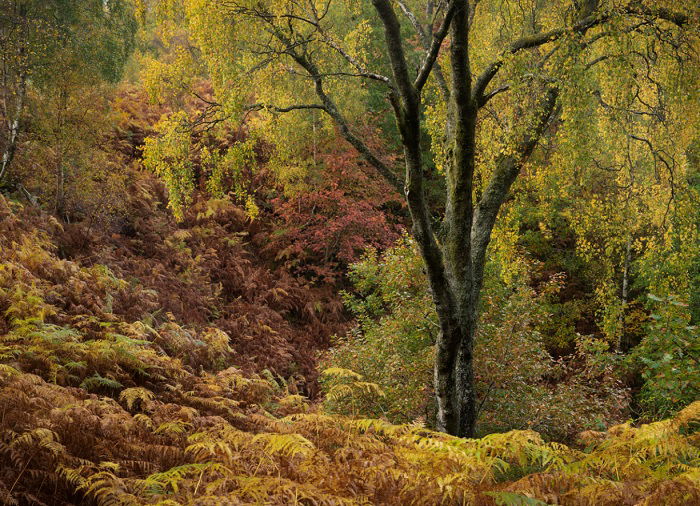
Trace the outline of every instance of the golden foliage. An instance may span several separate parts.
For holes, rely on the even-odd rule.
[[[317,412],[295,413],[280,418],[260,404],[247,404],[246,389],[238,390],[237,407],[229,409],[239,416],[218,416],[207,408],[191,409],[184,394],[179,404],[164,402],[142,388],[123,389],[120,399],[132,409],[138,401],[144,413],[133,415],[114,402],[48,383],[34,375],[22,374],[0,381],[0,404],[5,416],[0,447],[2,458],[13,464],[11,483],[30,484],[40,476],[53,486],[79,492],[101,504],[229,504],[245,503],[289,504],[309,502],[319,504],[651,504],[690,504],[699,497],[700,441],[697,429],[700,419],[700,402],[693,404],[672,419],[638,427],[623,425],[613,428],[583,450],[546,442],[534,431],[514,431],[470,441],[430,431],[418,424],[395,425],[376,419],[355,419]],[[225,375],[198,378],[196,387],[215,404],[222,402],[211,395],[233,383],[231,370]]]
[[[545,442],[534,430],[515,431],[469,440],[430,431],[419,423],[395,425],[379,419],[361,419],[329,414],[294,391],[291,385],[267,372],[257,377],[230,366],[216,373],[215,361],[231,362],[227,334],[213,327],[196,333],[171,321],[155,328],[145,321],[125,322],[108,310],[107,295],[124,284],[106,268],[83,268],[52,255],[50,242],[39,233],[24,234],[10,245],[0,236],[0,460],[0,501],[9,504],[34,504],[50,496],[58,504],[89,502],[106,505],[267,504],[528,504],[617,505],[692,504],[700,500],[700,402],[696,402],[671,419],[638,427],[619,425],[604,433],[582,433],[585,450]],[[334,368],[322,374],[331,387],[331,402],[352,404],[358,396],[382,394],[378,388],[351,370]],[[67,285],[80,291],[84,313],[69,317],[53,303],[66,297],[57,287]],[[201,353],[199,372],[183,365],[183,359],[190,353]],[[13,227],[12,215],[5,215],[4,227]]]

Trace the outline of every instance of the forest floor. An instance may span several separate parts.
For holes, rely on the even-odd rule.
[[[318,395],[316,357],[334,332],[343,332],[349,323],[334,286],[308,282],[275,265],[269,226],[247,219],[243,211],[226,200],[196,202],[180,225],[170,219],[162,186],[150,177],[140,175],[133,183],[127,215],[117,234],[89,223],[63,224],[44,213],[0,197],[0,502],[7,504],[545,504],[700,504],[699,402],[692,405],[673,419],[636,428],[626,424],[602,433],[588,431],[574,447],[546,442],[534,431],[514,431],[466,441],[430,431],[417,424],[393,425],[381,420],[354,419],[325,413],[313,399]]]

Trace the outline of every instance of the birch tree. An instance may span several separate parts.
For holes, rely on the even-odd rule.
[[[576,123],[560,114],[564,94],[569,101],[595,92],[586,76],[642,72],[654,61],[635,62],[629,55],[652,39],[661,51],[692,54],[697,48],[697,11],[674,11],[662,2],[602,0],[566,1],[451,0],[447,1],[370,0],[361,3],[337,0],[224,0],[187,0],[181,3],[170,0],[160,4],[169,15],[185,23],[215,85],[221,119],[256,111],[252,123],[269,125],[307,121],[311,112],[323,113],[326,121],[405,197],[412,221],[412,231],[423,257],[439,321],[434,376],[439,429],[460,436],[473,436],[477,414],[473,370],[473,350],[488,244],[500,210],[523,167],[529,162],[543,136]],[[383,93],[398,127],[402,152],[391,158],[375,151],[362,135],[362,126],[372,111],[362,107],[370,93]],[[436,166],[444,177],[445,190],[440,202],[429,201],[426,193],[427,163]],[[392,161],[401,158],[403,169]]]

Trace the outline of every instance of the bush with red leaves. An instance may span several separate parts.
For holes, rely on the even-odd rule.
[[[384,249],[392,245],[400,236],[402,229],[400,212],[403,206],[400,196],[351,148],[327,146],[320,161],[323,167],[321,182],[311,186],[309,190],[293,197],[279,197],[272,200],[274,212],[278,219],[278,229],[273,245],[279,249],[278,259],[284,259],[286,265],[296,272],[327,282],[335,282],[345,267],[359,259],[364,251],[369,248]]]

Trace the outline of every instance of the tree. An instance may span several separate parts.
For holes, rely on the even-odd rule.
[[[0,169],[0,183],[7,177],[10,166],[15,156],[21,135],[28,123],[25,112],[29,103],[29,92],[34,89],[39,97],[35,102],[41,103],[41,94],[55,91],[65,95],[65,81],[76,81],[83,87],[102,81],[116,82],[120,77],[122,69],[131,52],[136,25],[133,3],[129,0],[0,0],[0,112],[4,127],[0,135],[2,154]],[[56,208],[62,208],[65,168],[58,155],[59,161],[56,168]]]
[[[685,39],[692,16],[649,2],[588,1],[520,2],[517,8],[502,0],[422,2],[374,0],[357,4],[344,1],[186,0],[179,11],[171,0],[162,4],[187,21],[217,90],[221,115],[257,111],[255,122],[268,124],[286,114],[302,122],[317,110],[385,178],[404,192],[413,223],[413,233],[424,260],[439,321],[434,377],[440,430],[467,437],[474,433],[476,410],[472,357],[486,253],[497,216],[513,184],[548,129],[553,133],[577,121],[560,116],[564,95],[570,101],[596,92],[589,78],[594,73],[639,72],[654,59],[634,62],[631,57],[646,40],[655,40],[662,51],[678,54],[694,43]],[[365,143],[358,132],[369,116],[362,106],[371,90],[383,89],[398,124],[405,165],[405,178],[398,177],[394,167]],[[443,171],[446,187],[441,203],[431,202],[426,196],[426,159]],[[498,101],[505,118],[488,109]],[[433,149],[426,148],[426,129]],[[445,209],[441,216],[434,216],[434,209]],[[409,23],[400,24],[399,11]]]

